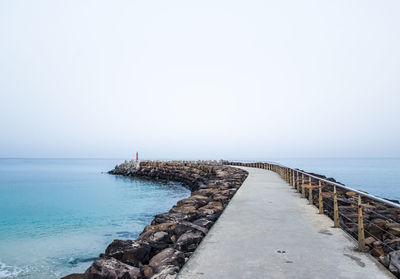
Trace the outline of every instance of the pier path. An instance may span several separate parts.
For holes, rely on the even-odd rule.
[[[394,278],[394,276],[368,254],[358,252],[356,248],[357,244],[345,232],[338,228],[332,228],[334,222],[326,216],[317,214],[318,210],[314,207],[309,205],[306,199],[299,198],[299,194],[275,173],[267,170],[242,167],[250,173],[244,183],[232,199],[223,213],[192,256],[179,273],[177,279],[208,278],[206,279],[243,278],[320,278],[324,279],[353,278],[367,279],[371,278]]]

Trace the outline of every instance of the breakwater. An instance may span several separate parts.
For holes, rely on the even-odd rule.
[[[135,162],[126,162],[115,167],[109,174],[158,180],[167,180],[179,182],[192,191],[191,196],[178,202],[169,212],[156,215],[150,225],[146,227],[136,240],[114,240],[106,249],[104,254],[89,267],[85,273],[67,275],[64,279],[119,278],[151,278],[155,279],[174,278],[179,270],[188,259],[220,215],[230,200],[247,176],[247,172],[243,170],[226,166],[214,161],[200,162],[153,162],[148,161],[140,163],[140,168],[136,168]]]
[[[289,168],[278,164],[259,162],[252,163],[234,162],[225,161],[224,164],[258,168],[270,170],[279,174],[293,189],[299,193],[299,197],[308,199],[310,205],[316,206],[319,210],[319,214],[325,214],[333,220],[334,227],[340,227],[358,242],[359,249],[360,251],[369,253],[400,279],[400,206],[399,201],[379,198],[358,190],[354,190],[336,181],[332,178],[327,178],[323,175],[312,173],[301,171],[303,170]]]

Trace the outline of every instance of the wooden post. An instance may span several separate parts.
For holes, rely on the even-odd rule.
[[[339,215],[338,206],[337,197],[336,186],[334,186],[334,228],[338,228],[339,226]]]
[[[297,180],[299,179],[299,175],[297,172],[296,178],[297,188],[297,192],[300,193],[300,182],[299,184]]]
[[[302,198],[305,198],[305,194],[304,181],[304,174],[302,174]]]
[[[363,217],[361,201],[361,197],[359,194],[358,201],[358,243],[359,251],[364,252],[365,248],[365,239],[364,232]]]
[[[319,179],[319,214],[323,214],[324,213],[323,204],[322,189],[321,181]]]
[[[293,169],[293,177],[292,175],[293,183],[293,188],[296,188],[296,181],[295,176],[295,172]]]
[[[313,205],[312,189],[312,187],[310,183],[309,194],[309,204],[312,205]]]
[[[285,181],[288,182],[288,169],[286,168],[284,168]]]

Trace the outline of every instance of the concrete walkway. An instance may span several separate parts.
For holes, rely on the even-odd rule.
[[[204,278],[302,278],[358,278],[362,279],[373,278],[395,278],[369,254],[360,253],[356,251],[356,243],[352,240],[340,229],[332,229],[333,221],[323,215],[317,215],[318,211],[315,207],[308,205],[306,199],[301,199],[295,191],[274,172],[252,168],[242,168],[249,171],[249,176],[233,198],[221,216],[189,260],[182,269],[177,278],[181,279]]]

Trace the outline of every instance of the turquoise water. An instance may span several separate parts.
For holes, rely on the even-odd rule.
[[[0,159],[0,278],[56,278],[74,272],[82,272],[89,266],[92,260],[105,250],[106,246],[115,238],[124,239],[134,239],[152,219],[155,214],[167,211],[179,200],[190,195],[190,191],[175,183],[157,183],[109,175],[105,173],[122,160],[96,159]]]
[[[354,189],[366,191],[374,195],[385,198],[400,200],[400,158],[283,158],[278,158],[273,160],[274,161],[287,166],[297,168],[335,178],[338,181]]]

